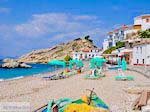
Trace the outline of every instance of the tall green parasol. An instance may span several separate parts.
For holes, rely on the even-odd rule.
[[[57,60],[53,60],[49,62],[48,63],[48,64],[56,66],[63,66],[64,69],[66,67],[66,63],[63,61]]]
[[[122,61],[122,69],[123,71],[127,70],[127,66],[125,58],[123,58]]]

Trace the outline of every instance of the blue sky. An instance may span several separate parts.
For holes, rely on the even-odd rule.
[[[101,47],[103,39],[106,38],[106,34],[107,32],[124,24],[133,24],[133,18],[140,15],[145,14],[150,14],[150,0],[0,0],[0,57],[5,57],[9,56],[16,57],[34,50],[42,48],[47,48],[63,42],[69,41],[73,39],[78,37],[82,37],[86,35],[90,35],[94,42],[98,47]]]

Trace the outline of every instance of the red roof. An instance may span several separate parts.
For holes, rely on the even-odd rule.
[[[87,49],[81,51],[85,52],[89,52],[89,50]]]
[[[81,50],[84,52],[90,52],[90,50],[102,50],[98,48],[90,48],[88,49]]]
[[[129,26],[127,25],[123,25],[123,26],[117,29],[116,29],[112,32],[112,31],[107,33],[110,35],[114,33],[113,32],[116,33],[120,30],[123,29],[123,30],[129,28]]]
[[[126,25],[123,25],[122,28],[125,29],[130,27]]]
[[[116,33],[120,30],[118,29],[114,30],[114,32]]]
[[[109,35],[110,33],[110,35],[114,33],[112,32],[108,32]]]

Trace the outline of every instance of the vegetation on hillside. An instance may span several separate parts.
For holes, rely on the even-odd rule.
[[[113,50],[119,49],[120,48],[125,47],[125,42],[117,42],[115,48],[114,46],[110,48],[109,48],[102,53],[104,54],[111,54]]]
[[[140,32],[140,37],[143,38],[150,38],[150,29]]]
[[[65,58],[64,59],[67,65],[68,63],[69,65],[69,61],[73,58],[69,57],[71,56],[67,54]]]
[[[91,37],[88,35],[84,37],[84,39],[92,43],[93,43],[93,40],[89,38]]]

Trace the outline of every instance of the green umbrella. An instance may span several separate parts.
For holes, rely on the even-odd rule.
[[[123,71],[127,70],[127,66],[125,58],[123,58],[122,61],[122,69]]]
[[[97,67],[102,67],[104,65],[102,64],[108,61],[103,58],[95,57],[96,58],[92,58],[90,61],[91,63],[91,67],[92,69],[95,68],[95,64]]]
[[[53,60],[49,62],[48,63],[48,64],[56,66],[63,66],[64,69],[66,67],[66,63],[62,61],[58,60]]]
[[[69,68],[72,69],[73,68],[73,64],[76,64],[77,69],[78,68],[83,67],[83,63],[82,60],[81,60],[73,59],[75,60],[70,60],[69,63]]]

